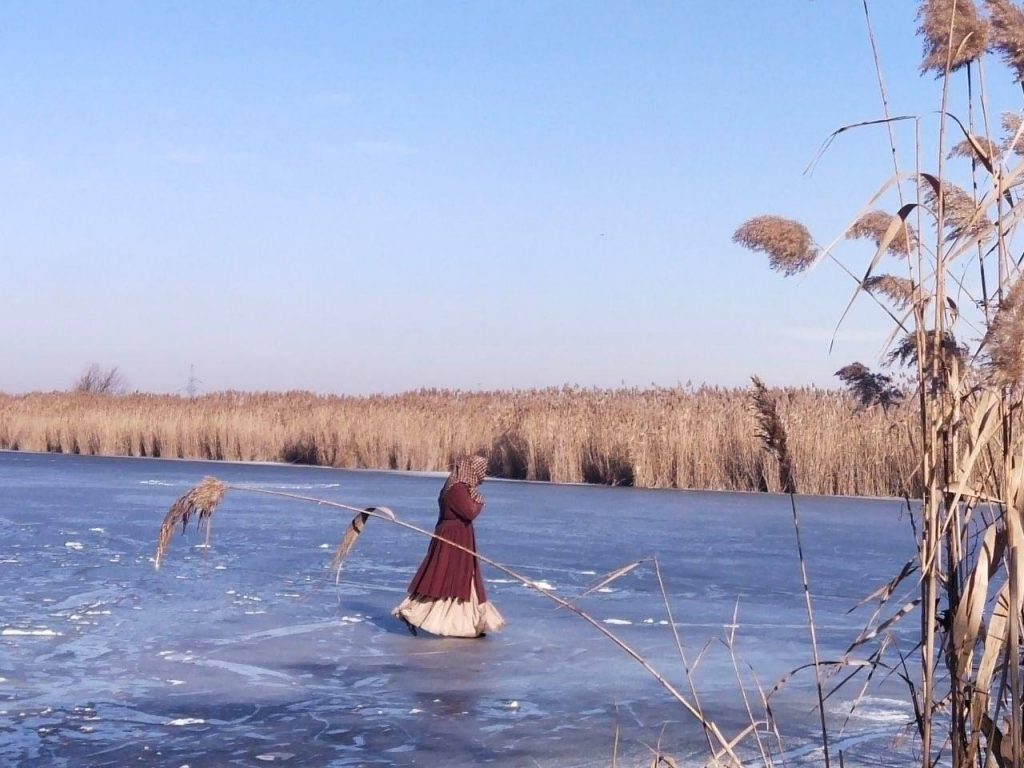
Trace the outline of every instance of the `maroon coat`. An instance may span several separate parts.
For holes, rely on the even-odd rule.
[[[460,550],[432,538],[426,556],[409,586],[409,593],[435,599],[458,598],[464,601],[470,601],[471,584],[475,584],[478,601],[482,603],[487,599],[476,556]],[[456,483],[439,497],[439,518],[434,532],[439,536],[475,551],[475,535],[472,522],[481,512],[483,504],[474,500],[470,494],[468,486],[463,483]]]

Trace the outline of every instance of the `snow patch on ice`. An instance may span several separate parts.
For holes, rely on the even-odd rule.
[[[59,636],[62,634],[50,629],[44,628],[28,630],[7,627],[0,631],[0,635],[7,636],[31,636],[52,637]]]
[[[94,527],[89,529],[90,532],[100,533],[104,533],[106,532],[104,528],[100,527]]]
[[[173,686],[183,685],[187,682],[183,680],[171,679],[167,679],[164,681]]]
[[[157,486],[172,487],[175,485],[172,483],[154,479],[140,481],[140,484],[145,485]]]
[[[184,726],[202,724],[206,722],[204,719],[198,718],[177,718],[168,722],[167,725],[176,726]]]
[[[533,586],[542,590],[554,590],[555,586],[544,580],[538,580],[530,582]]]
[[[68,541],[63,544],[66,548],[74,550],[81,550],[84,548],[82,543],[75,541]]]
[[[608,618],[610,619],[605,619],[603,623],[613,625],[632,625],[632,621],[622,619],[614,618]]]

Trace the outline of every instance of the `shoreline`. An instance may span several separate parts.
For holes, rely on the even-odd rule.
[[[250,461],[231,459],[216,459],[136,456],[107,454],[99,455],[74,454],[40,451],[16,450],[0,448],[0,454],[35,456],[40,457],[71,457],[90,460],[122,460],[244,466],[311,469],[316,470],[382,474],[442,479],[447,476],[449,472],[425,470],[404,470],[361,467],[336,467],[321,465],[267,461]],[[586,488],[623,489],[648,492],[660,492],[694,494],[702,494],[783,497],[788,494],[760,491],[715,489],[679,488],[662,488],[578,482],[563,482],[493,477],[488,476],[487,483],[507,483]],[[839,494],[805,494],[797,493],[796,499],[834,499],[905,503],[905,497]],[[911,498],[911,504],[919,500]]]

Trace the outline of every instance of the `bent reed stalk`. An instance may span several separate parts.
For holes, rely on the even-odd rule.
[[[196,398],[143,394],[117,396],[59,393],[0,396],[0,449],[77,454],[298,463],[330,467],[445,471],[458,455],[479,453],[489,457],[490,475],[506,478],[575,483],[582,482],[643,487],[752,491],[780,491],[773,457],[762,452],[744,388],[686,387],[611,390],[564,387],[547,389],[474,392],[427,390],[390,396],[352,397],[320,396],[309,393],[217,393]],[[867,407],[847,392],[809,387],[770,390],[789,425],[790,450],[801,467],[801,491],[813,494],[896,496],[919,494],[919,481],[913,476],[913,407]]]
[[[387,507],[360,508],[329,500],[281,491],[228,484],[208,475],[196,486],[184,494],[171,506],[160,527],[153,569],[159,569],[169,547],[173,529],[180,524],[183,534],[190,518],[195,517],[199,528],[206,526],[208,545],[210,525],[214,513],[228,491],[266,495],[355,513],[334,556],[331,566],[338,574],[370,518],[375,518],[473,555],[478,559],[579,617],[636,662],[697,721],[708,736],[709,756],[708,764],[718,766],[725,757],[731,759],[730,766],[742,766],[743,762],[734,750],[749,729],[731,740],[727,739],[716,723],[705,716],[697,700],[694,704],[640,653],[586,611],[505,565],[437,534],[400,519]],[[644,560],[613,571],[600,584],[608,584],[632,570]]]

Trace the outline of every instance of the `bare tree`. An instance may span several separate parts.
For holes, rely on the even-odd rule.
[[[102,394],[120,394],[125,391],[127,383],[123,375],[116,366],[104,370],[98,363],[92,363],[87,366],[81,375],[72,386],[72,391],[79,393]]]

